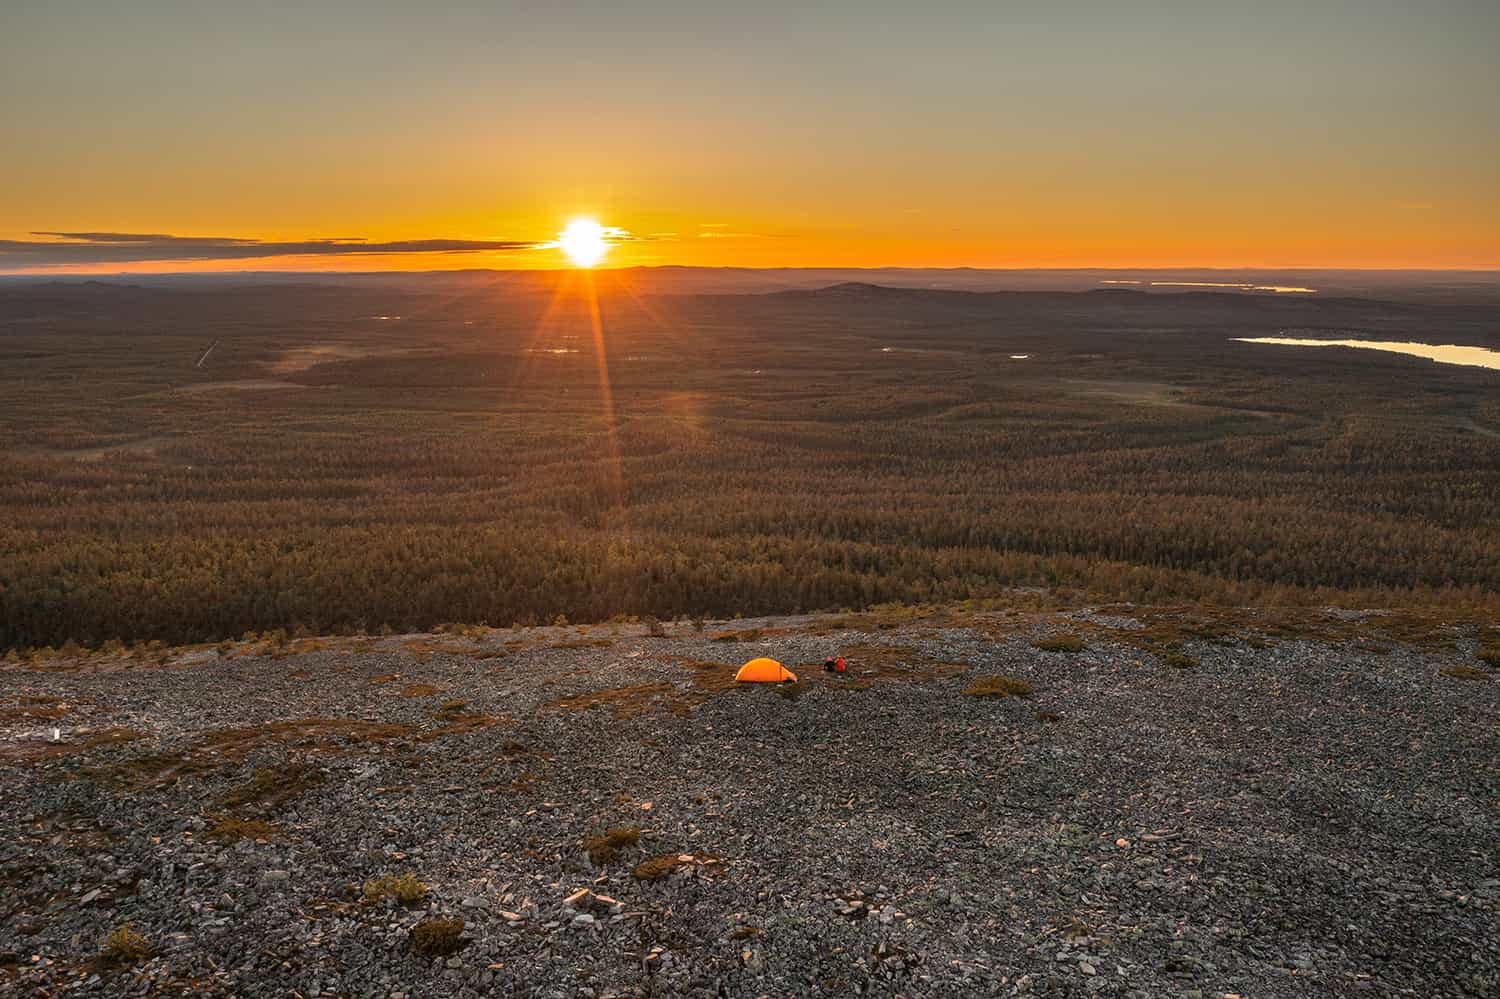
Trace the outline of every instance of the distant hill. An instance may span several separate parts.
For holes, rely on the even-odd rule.
[[[1396,271],[1318,269],[1289,270],[1137,269],[817,268],[661,267],[605,268],[594,272],[602,289],[622,283],[643,294],[718,294],[806,290],[848,284],[963,291],[1050,291],[1129,290],[1154,294],[1221,291],[1243,297],[1358,297],[1436,303],[1500,305],[1500,271]],[[13,285],[123,283],[144,287],[218,288],[263,285],[334,285],[419,290],[456,289],[519,292],[550,291],[569,271],[472,269],[422,272],[244,272],[200,274],[141,274],[72,276],[0,275],[0,289]]]

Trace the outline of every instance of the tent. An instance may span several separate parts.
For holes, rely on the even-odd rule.
[[[761,657],[753,659],[747,662],[740,668],[735,677],[736,681],[745,682],[765,682],[769,683],[786,682],[794,682],[798,679],[795,674],[788,670],[780,663],[773,659]]]

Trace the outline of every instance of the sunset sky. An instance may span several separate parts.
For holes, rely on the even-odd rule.
[[[571,219],[584,216],[631,234],[607,256],[606,265],[1500,267],[1500,4],[1493,1],[1207,3],[1048,2],[668,3],[91,3],[9,0],[0,11],[0,269],[390,269],[563,266],[565,257],[545,244]],[[324,240],[367,239],[378,253]]]

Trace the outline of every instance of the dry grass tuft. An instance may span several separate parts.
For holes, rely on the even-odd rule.
[[[427,886],[421,882],[412,873],[404,873],[399,875],[385,874],[365,882],[363,889],[363,897],[368,902],[379,902],[388,897],[393,897],[402,905],[411,906],[419,903],[425,899],[428,891]]]
[[[114,787],[136,791],[153,787],[167,787],[184,777],[199,776],[212,773],[224,766],[223,761],[195,757],[183,752],[164,751],[127,760],[112,766],[100,769],[87,769],[81,772],[86,776],[97,778]]]
[[[466,735],[499,723],[501,718],[481,713],[466,713],[465,701],[448,701],[433,717],[444,724],[440,727],[423,733],[416,740],[420,742],[430,742],[439,738],[451,735]]]
[[[550,647],[558,649],[576,649],[612,647],[615,643],[614,639],[608,638],[579,638],[558,642]]]
[[[615,859],[621,851],[636,846],[641,836],[641,829],[637,827],[615,827],[607,830],[602,836],[593,836],[584,840],[583,845],[592,863],[597,867],[601,867]]]
[[[429,918],[418,923],[410,930],[410,939],[413,949],[419,954],[425,957],[433,957],[451,955],[463,947],[462,934],[465,924],[462,919]]]
[[[151,953],[151,947],[147,939],[129,924],[125,924],[116,928],[104,937],[101,945],[102,957],[106,962],[117,965],[130,965],[142,960]]]
[[[325,776],[318,768],[306,763],[288,763],[282,765],[258,768],[250,781],[225,793],[218,801],[219,807],[230,809],[252,806],[269,811],[275,810],[323,781]]]
[[[852,680],[834,679],[829,681],[830,689],[851,692],[860,692],[872,689],[873,685],[869,680]]]
[[[144,734],[134,730],[122,727],[109,727],[99,730],[85,740],[82,745],[86,749],[117,745],[144,738]]]
[[[0,708],[0,721],[32,721],[59,720],[69,711],[69,705],[61,698],[46,696],[20,696],[16,700],[18,706]]]
[[[1484,670],[1465,665],[1443,667],[1439,672],[1446,677],[1469,681],[1487,682],[1493,679],[1491,674]]]
[[[738,631],[729,631],[716,633],[709,637],[711,641],[725,643],[751,642],[756,641],[768,634],[764,629],[755,628]]]
[[[996,675],[977,678],[963,693],[967,696],[982,697],[1030,697],[1034,692],[1033,686],[1028,682],[1004,676]]]
[[[243,839],[257,840],[274,838],[278,831],[275,826],[260,820],[247,820],[232,817],[222,819],[204,833],[204,838],[212,841],[231,844]]]
[[[1085,641],[1077,635],[1065,634],[1041,639],[1033,643],[1034,647],[1043,651],[1066,653],[1072,654],[1083,651],[1087,646]]]
[[[379,745],[408,736],[413,732],[409,726],[349,719],[309,718],[244,728],[206,732],[193,745],[184,749],[160,752],[124,761],[107,769],[89,771],[86,775],[101,778],[116,786],[132,790],[167,786],[186,776],[199,776],[231,768],[253,751],[267,745],[282,745],[312,752],[328,753],[347,752],[357,747]]]
[[[443,721],[452,721],[466,714],[466,702],[457,698],[444,702],[438,710],[434,713],[434,717]]]
[[[664,879],[686,864],[675,854],[665,854],[646,859],[635,866],[632,872],[634,878],[644,881],[654,881]]]
[[[1200,663],[1195,658],[1175,649],[1165,649],[1158,653],[1165,664],[1171,667],[1181,669],[1189,669],[1197,667]]]
[[[664,682],[652,682],[632,686],[585,693],[549,702],[546,707],[556,710],[580,711],[594,709],[609,708],[616,719],[623,720],[639,716],[649,711],[655,703],[676,693],[676,689],[672,684]]]
[[[884,680],[908,680],[913,681],[948,678],[971,668],[964,664],[941,661],[928,657],[913,647],[906,645],[855,644],[844,647],[841,651],[847,663],[850,679],[857,675],[863,681],[871,679]],[[801,666],[814,674],[821,675],[822,665],[821,661]]]
[[[316,751],[333,752],[356,745],[381,743],[411,735],[411,727],[402,724],[373,722],[356,719],[308,718],[205,733],[199,748],[233,759],[241,758],[260,746],[271,744],[282,744]]]
[[[401,696],[409,698],[419,698],[431,696],[440,693],[440,689],[430,684],[420,683],[415,683],[409,685],[402,689]]]

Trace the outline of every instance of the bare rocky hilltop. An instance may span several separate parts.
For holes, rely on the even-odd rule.
[[[1495,628],[1398,613],[1264,613],[1123,607],[1037,610],[896,612],[747,621],[488,630],[362,638],[258,638],[216,646],[31,657],[0,668],[0,994],[17,995],[736,997],[818,995],[1195,997],[1500,996],[1500,707]],[[797,686],[735,686],[732,668],[757,655],[777,657],[802,675]],[[819,664],[835,651],[849,658],[849,674],[829,677]]]

